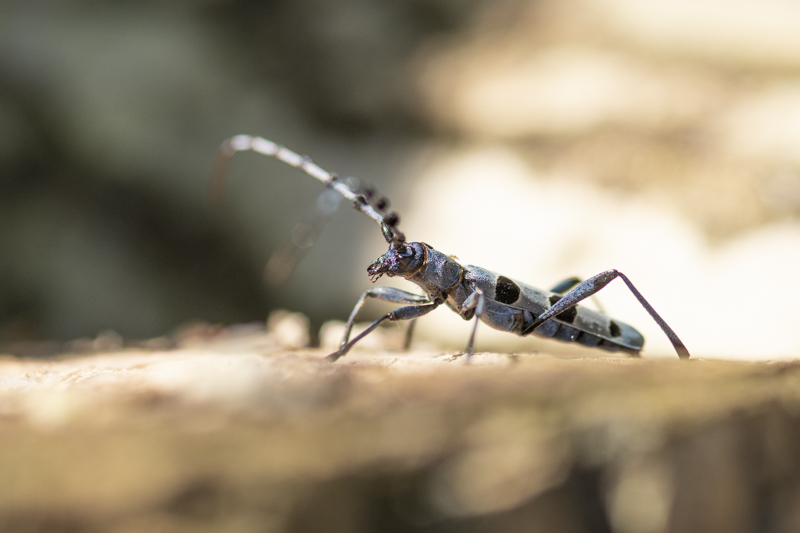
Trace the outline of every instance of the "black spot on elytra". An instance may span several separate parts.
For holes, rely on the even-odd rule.
[[[515,282],[503,276],[499,276],[496,283],[495,294],[495,300],[501,303],[508,304],[513,304],[518,300],[520,293],[520,288]]]
[[[615,321],[611,320],[609,326],[610,333],[612,337],[617,337],[621,335],[621,330],[619,326]]]
[[[568,323],[573,323],[576,317],[578,312],[576,307],[573,307],[555,316],[557,319]],[[549,299],[551,306],[558,302],[562,297],[557,295],[552,295]]]

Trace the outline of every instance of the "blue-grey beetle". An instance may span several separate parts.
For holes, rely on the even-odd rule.
[[[373,283],[383,275],[400,276],[419,286],[425,294],[420,295],[390,287],[375,287],[364,292],[351,313],[339,349],[327,357],[332,362],[343,356],[361,339],[385,321],[412,320],[405,343],[409,346],[414,320],[445,304],[466,320],[476,319],[465,353],[466,361],[472,355],[478,320],[493,328],[523,336],[532,334],[610,351],[622,351],[637,357],[644,344],[644,338],[635,328],[600,312],[576,304],[595,294],[617,277],[621,278],[637,299],[666,334],[680,358],[687,359],[690,355],[684,344],[623,273],[610,269],[582,281],[576,278],[567,279],[548,292],[477,266],[465,265],[422,242],[407,242],[403,233],[398,229],[399,217],[396,212],[388,212],[388,201],[384,198],[375,198],[374,190],[339,178],[316,165],[311,160],[263,138],[246,135],[238,135],[225,141],[219,151],[212,178],[212,194],[221,194],[230,158],[238,151],[254,151],[277,159],[295,167],[322,182],[380,225],[383,235],[389,246],[387,252],[370,264],[367,271]],[[350,334],[367,297],[405,305],[382,316],[351,341]]]

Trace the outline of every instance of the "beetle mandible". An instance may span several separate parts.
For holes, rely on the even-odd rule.
[[[374,284],[382,275],[402,277],[420,287],[425,294],[421,295],[391,287],[379,286],[364,291],[350,315],[338,350],[326,357],[333,362],[346,354],[360,340],[385,321],[411,320],[405,344],[408,348],[414,320],[444,304],[467,320],[475,320],[464,355],[467,362],[472,355],[478,322],[482,321],[493,328],[523,336],[530,334],[638,356],[644,344],[644,337],[631,326],[597,311],[577,305],[583,300],[595,294],[616,278],[620,278],[667,336],[681,360],[691,356],[682,341],[623,273],[613,269],[602,272],[583,281],[573,277],[546,291],[477,266],[463,265],[453,257],[443,254],[424,242],[408,242],[398,227],[399,215],[395,212],[388,212],[388,199],[375,197],[374,190],[342,179],[316,165],[310,159],[263,138],[249,135],[237,135],[225,141],[219,150],[212,177],[212,195],[221,196],[230,159],[238,151],[252,151],[272,157],[297,168],[318,180],[352,203],[353,207],[379,224],[383,235],[389,246],[387,252],[368,265],[367,272]],[[368,297],[405,305],[381,316],[351,341],[351,331]]]

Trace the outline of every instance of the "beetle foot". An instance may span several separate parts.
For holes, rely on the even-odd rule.
[[[326,360],[332,363],[333,362],[337,361],[340,357],[344,356],[347,352],[346,350],[341,350],[341,349],[337,351],[332,353],[325,357],[325,361]]]

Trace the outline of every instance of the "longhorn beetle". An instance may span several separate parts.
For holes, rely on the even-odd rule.
[[[408,347],[414,320],[445,304],[466,320],[476,319],[465,352],[465,361],[469,360],[473,350],[475,335],[479,319],[493,328],[523,336],[533,334],[611,351],[622,351],[637,357],[644,344],[644,338],[636,329],[603,313],[577,305],[581,301],[595,294],[616,278],[620,278],[668,337],[680,358],[687,359],[690,355],[684,344],[624,274],[616,270],[607,270],[583,281],[571,277],[548,292],[477,266],[465,265],[422,242],[407,242],[403,233],[398,229],[399,215],[395,212],[387,212],[388,200],[382,197],[376,199],[374,190],[341,179],[317,166],[311,160],[263,138],[246,135],[237,135],[225,141],[218,152],[212,177],[212,195],[220,197],[224,188],[224,181],[231,157],[238,151],[252,151],[272,157],[297,168],[320,181],[352,203],[353,207],[378,223],[388,246],[388,251],[370,264],[366,271],[374,284],[382,275],[400,276],[418,285],[425,294],[420,295],[395,288],[380,286],[366,290],[356,304],[347,322],[343,338],[337,351],[326,357],[333,362],[346,354],[360,340],[385,321],[411,320],[406,341]],[[368,297],[399,304],[408,304],[384,315],[370,324],[362,333],[350,340],[351,331]]]

